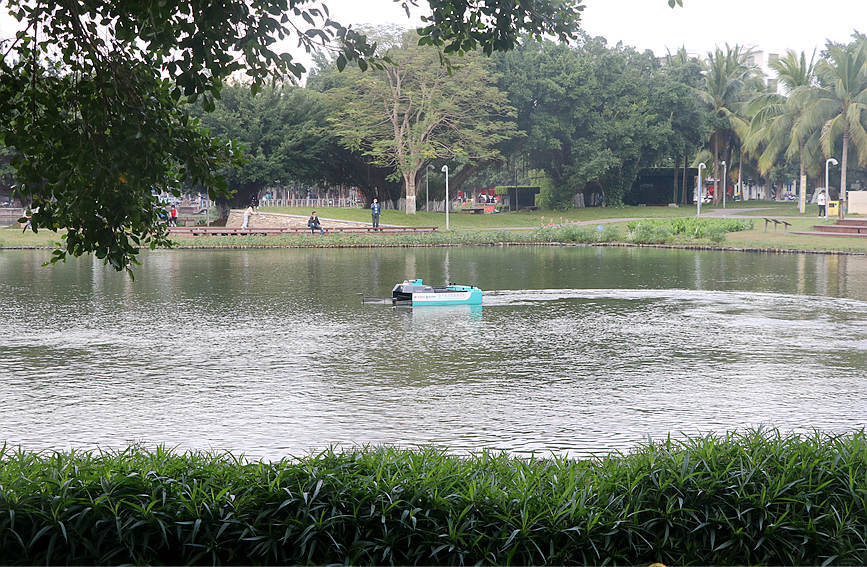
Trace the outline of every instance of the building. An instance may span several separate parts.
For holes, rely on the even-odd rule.
[[[777,73],[769,66],[780,57],[779,53],[768,52],[755,49],[747,58],[747,64],[754,66],[762,72],[764,76],[766,85],[769,89],[780,93],[780,85],[778,84]]]

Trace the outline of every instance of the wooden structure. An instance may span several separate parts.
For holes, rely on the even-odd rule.
[[[762,217],[765,222],[764,229],[763,231],[766,232],[768,227],[769,223],[773,223],[774,227],[774,232],[776,232],[778,225],[782,224],[784,227],[784,232],[786,232],[788,227],[792,224],[783,220],[771,218]]]
[[[793,232],[793,234],[805,234],[817,236],[832,236],[867,237],[867,220],[861,219],[846,219],[831,225],[814,225],[812,232]]]
[[[307,227],[282,227],[260,228],[216,227],[194,226],[196,227],[169,227],[169,234],[173,236],[241,236],[258,235],[271,236],[287,234],[319,234],[318,230],[312,231]],[[408,226],[383,226],[376,228],[369,226],[350,226],[332,227],[322,226],[325,234],[336,233],[354,233],[393,234],[427,232],[435,232],[439,228],[434,226],[420,226],[416,227]]]
[[[515,211],[524,209],[535,210],[537,207],[535,201],[536,195],[540,193],[541,188],[537,186],[526,186],[514,185],[512,186],[498,186],[494,187],[495,194],[502,196],[503,204],[511,211]]]

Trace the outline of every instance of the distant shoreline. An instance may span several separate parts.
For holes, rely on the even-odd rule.
[[[236,244],[208,246],[190,245],[177,245],[170,248],[166,247],[156,249],[162,251],[185,250],[247,250],[270,249],[370,249],[393,248],[442,248],[465,247],[565,247],[587,248],[591,247],[604,248],[643,248],[677,250],[760,253],[788,255],[793,254],[861,256],[867,256],[867,252],[844,250],[819,250],[792,248],[722,246],[698,244],[649,244],[622,242],[599,242],[595,243],[530,241],[526,242],[430,243],[351,244],[346,243],[326,244],[258,244],[246,245]],[[28,246],[4,246],[0,243],[0,251],[55,250],[53,246],[34,245]],[[139,250],[150,250],[147,246]]]

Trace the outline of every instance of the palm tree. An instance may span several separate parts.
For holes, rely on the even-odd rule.
[[[855,44],[844,46],[827,43],[828,59],[820,61],[816,67],[819,86],[801,90],[792,96],[803,100],[805,111],[797,126],[800,134],[819,130],[821,146],[826,158],[834,153],[836,142],[842,138],[840,204],[838,211],[840,219],[845,218],[847,165],[850,141],[854,147],[859,165],[867,162],[867,111],[867,42],[858,40]]]
[[[770,63],[771,68],[775,70],[779,80],[787,94],[796,93],[788,98],[774,93],[762,93],[749,104],[752,117],[750,129],[745,145],[748,152],[759,152],[758,166],[761,174],[766,174],[776,162],[782,152],[789,160],[797,154],[800,161],[800,181],[806,173],[808,163],[817,164],[818,144],[817,130],[809,131],[804,128],[796,128],[804,113],[803,97],[797,96],[798,92],[816,86],[815,65],[815,50],[808,63],[804,52],[797,54],[792,50],[787,50],[784,56]],[[800,190],[802,195],[806,189],[802,184]],[[811,168],[811,173],[816,172],[815,168]]]
[[[748,89],[755,75],[755,68],[747,62],[752,50],[743,48],[738,45],[731,47],[727,44],[725,54],[718,48],[708,55],[704,89],[697,92],[699,96],[713,115],[711,142],[714,161],[714,177],[719,184],[720,150],[728,146],[734,132],[741,132],[744,136],[748,130],[748,123],[739,116],[738,112],[745,100]],[[718,189],[714,195],[714,204],[721,202],[723,192]]]

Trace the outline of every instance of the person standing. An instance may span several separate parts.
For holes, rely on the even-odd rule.
[[[371,211],[372,221],[372,227],[375,229],[379,228],[379,222],[381,211],[381,207],[376,198],[374,198],[372,203],[370,207]]]
[[[324,235],[324,230],[321,225],[320,221],[316,212],[314,210],[308,220],[307,224],[311,229],[311,234],[314,234],[317,229],[320,231],[320,235]]]
[[[822,189],[819,193],[816,200],[819,210],[819,217],[825,217],[826,201],[826,196],[825,189]]]
[[[248,222],[250,217],[253,213],[253,209],[252,205],[250,205],[244,210],[243,217],[243,222],[241,228],[244,229],[248,228]]]

